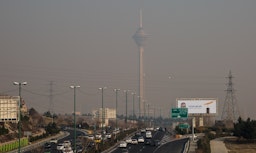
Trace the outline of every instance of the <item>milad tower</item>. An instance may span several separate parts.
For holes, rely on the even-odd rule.
[[[133,38],[136,43],[138,47],[139,53],[139,91],[138,95],[139,99],[139,117],[145,116],[145,105],[144,88],[144,78],[143,61],[143,54],[144,50],[145,42],[147,38],[147,36],[144,31],[142,25],[142,11],[140,8],[140,24],[138,29],[134,35],[133,34]]]

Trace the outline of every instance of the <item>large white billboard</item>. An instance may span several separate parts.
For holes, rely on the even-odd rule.
[[[188,99],[177,99],[177,107],[180,108],[184,107],[188,108],[188,114],[217,114],[217,99],[215,98],[199,98],[195,99],[192,98]]]
[[[19,109],[18,110],[19,102],[19,96],[0,96],[0,122],[16,122],[18,121],[18,117]]]

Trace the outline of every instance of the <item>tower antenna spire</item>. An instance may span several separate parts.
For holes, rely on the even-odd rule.
[[[142,9],[141,8],[139,9],[140,15],[140,28],[142,28]]]

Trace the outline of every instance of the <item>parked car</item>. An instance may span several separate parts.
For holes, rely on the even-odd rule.
[[[121,141],[119,145],[120,148],[126,148],[127,147],[127,143],[125,141]]]

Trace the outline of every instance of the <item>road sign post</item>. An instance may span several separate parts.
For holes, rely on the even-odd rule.
[[[171,117],[174,118],[182,118],[186,119],[188,116],[188,108],[172,108],[171,111]]]
[[[188,129],[190,127],[189,124],[185,123],[181,123],[183,124],[179,124],[179,128],[182,129]]]

